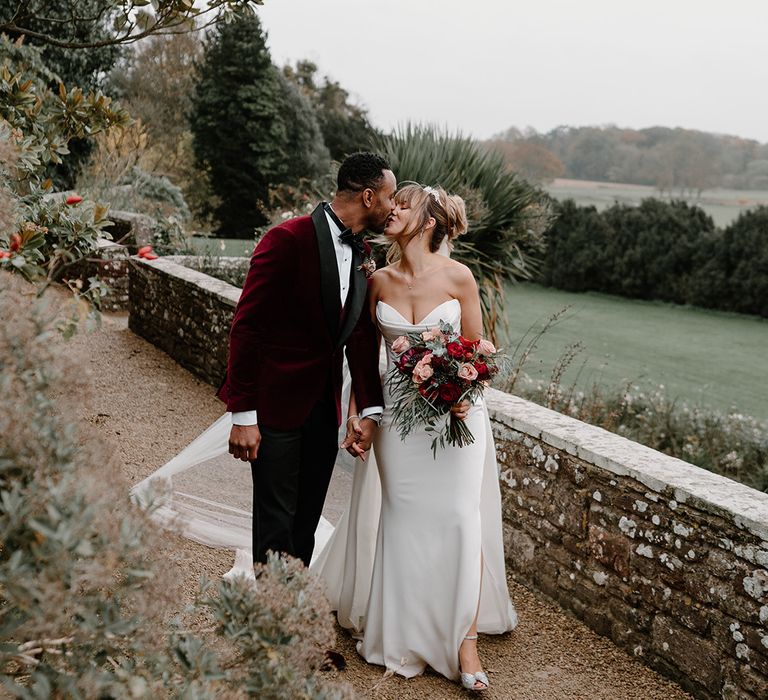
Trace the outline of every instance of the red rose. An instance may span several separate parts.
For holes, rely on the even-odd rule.
[[[448,403],[455,403],[460,398],[462,391],[460,387],[452,383],[446,383],[441,386],[439,390],[439,395],[442,400]]]
[[[11,254],[9,252],[5,251],[0,251],[0,260],[4,259],[5,258],[10,258],[11,256]]]
[[[82,202],[82,197],[76,194],[74,194],[66,198],[65,203],[68,205],[74,205],[79,203]]]
[[[22,240],[21,236],[17,233],[13,233],[11,237],[10,250],[12,252],[16,252],[21,248]]]
[[[446,345],[446,349],[449,356],[455,359],[464,359],[465,351],[460,342],[451,342]]]
[[[487,364],[483,362],[475,362],[474,366],[478,373],[478,380],[487,380],[490,376],[490,372]]]
[[[437,392],[433,386],[429,383],[425,383],[419,386],[418,390],[420,394],[426,398],[431,401],[436,398]]]
[[[459,341],[464,348],[468,350],[473,350],[478,346],[479,341],[472,341],[462,336],[459,336]]]

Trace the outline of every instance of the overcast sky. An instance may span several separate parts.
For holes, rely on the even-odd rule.
[[[267,0],[259,11],[276,64],[308,57],[367,107],[374,124],[386,130],[404,121],[436,122],[483,139],[512,126],[548,130],[559,125],[615,124],[635,128],[660,125],[732,134],[768,142],[768,0],[578,0],[375,0]]]

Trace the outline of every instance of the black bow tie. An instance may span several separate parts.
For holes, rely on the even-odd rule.
[[[351,229],[347,228],[338,236],[342,244],[350,245],[354,251],[363,256],[365,252],[365,250],[363,242],[360,236],[354,234]]]

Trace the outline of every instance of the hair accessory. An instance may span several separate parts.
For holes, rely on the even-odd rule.
[[[424,186],[424,191],[428,194],[432,196],[437,203],[442,205],[438,192],[430,186]]]

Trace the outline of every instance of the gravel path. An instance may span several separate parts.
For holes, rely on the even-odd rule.
[[[196,379],[167,356],[129,331],[125,314],[104,315],[102,329],[91,334],[79,333],[67,346],[91,375],[95,390],[82,407],[82,417],[98,426],[107,441],[116,443],[130,483],[135,484],[164,463],[222,414],[222,406],[210,386]],[[511,581],[510,590],[521,620],[518,630],[502,637],[480,637],[480,651],[491,680],[491,689],[479,697],[510,700],[682,700],[691,696],[623,652],[533,592]],[[351,684],[362,698],[399,699],[466,698],[470,695],[454,684],[432,673],[409,680],[398,677],[383,677],[382,668],[365,664],[357,655],[349,637],[339,629],[337,646],[349,662],[346,670],[334,674],[342,681]],[[187,597],[192,598],[200,575],[219,577],[233,564],[231,552],[212,549],[187,540],[173,538],[178,542],[176,556]],[[342,472],[335,480],[336,497],[326,515],[334,522],[338,514],[339,491],[349,488],[349,477]]]

